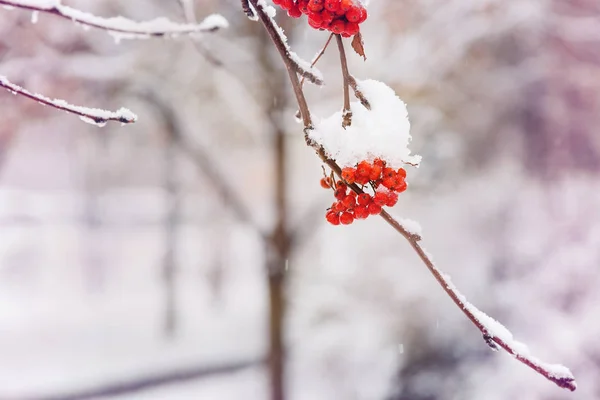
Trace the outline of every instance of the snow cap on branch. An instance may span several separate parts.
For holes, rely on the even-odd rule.
[[[344,129],[342,126],[343,112],[337,112],[331,116],[321,120],[309,134],[309,138],[322,146],[329,158],[333,159],[342,167],[353,166],[363,160],[372,161],[376,158],[382,158],[391,168],[398,168],[406,164],[418,165],[422,157],[415,155],[411,155],[408,146],[411,140],[409,119],[405,103],[399,98],[391,88],[381,82],[373,80],[357,81],[358,88],[370,103],[371,110],[366,109],[359,101],[351,103],[352,119],[352,124]]]

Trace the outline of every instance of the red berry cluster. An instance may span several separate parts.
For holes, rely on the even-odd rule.
[[[377,159],[372,163],[363,160],[355,167],[347,167],[343,169],[341,175],[343,180],[337,181],[328,177],[321,179],[321,187],[334,189],[334,195],[337,201],[333,203],[326,213],[326,218],[328,222],[334,225],[344,224],[349,225],[357,219],[365,219],[370,215],[377,215],[381,213],[383,206],[392,207],[398,202],[398,194],[403,192],[407,189],[406,172],[403,168],[396,170],[386,167],[385,161]],[[361,185],[370,185],[373,190],[374,194],[364,193],[358,195],[353,191],[348,189],[348,185],[355,183]]]
[[[308,22],[311,27],[321,30],[328,30],[336,34],[340,34],[345,37],[353,36],[359,32],[359,25],[367,19],[367,10],[356,0],[273,0],[274,3],[287,11],[289,16],[295,18],[299,18],[304,14],[308,16]]]

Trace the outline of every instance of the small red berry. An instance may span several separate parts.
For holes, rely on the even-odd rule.
[[[345,33],[350,36],[356,35],[359,31],[360,29],[358,23],[352,22],[348,22],[346,25],[346,29]]]
[[[382,209],[382,207],[381,206],[374,203],[370,203],[368,207],[368,211],[370,215],[376,215],[381,213]]]
[[[340,218],[339,218],[341,223],[345,225],[349,225],[353,223],[354,219],[354,215],[353,214],[348,212],[345,212],[341,214]]]
[[[394,189],[397,193],[401,193],[405,191],[406,190],[408,186],[406,182],[407,181],[402,180]]]
[[[317,13],[323,10],[324,7],[323,0],[309,0],[308,5],[309,10],[313,12]]]
[[[298,4],[294,4],[288,11],[288,15],[293,18],[298,18],[302,16],[302,12],[299,7]]]
[[[379,166],[383,169],[386,165],[386,162],[383,160],[379,158],[377,158],[373,161],[373,165],[375,165]]]
[[[334,197],[339,200],[343,200],[346,196],[346,192],[345,188],[341,188],[339,187],[335,190],[334,195]]]
[[[324,22],[325,23],[329,24],[336,18],[335,13],[332,12],[327,10],[323,10],[322,12],[321,10],[321,15]]]
[[[354,207],[354,215],[355,219],[365,219],[369,216],[369,212],[366,206],[362,206],[361,205]]]
[[[335,212],[336,213],[340,213],[344,211],[346,211],[346,209],[342,202],[340,201],[336,201],[338,202],[334,202],[331,207],[331,211]]]
[[[322,188],[327,189],[331,187],[330,182],[330,178],[324,178],[326,177],[322,178],[321,177],[320,184]]]
[[[355,182],[355,176],[356,170],[351,167],[347,167],[342,169],[341,176],[348,184],[351,184]]]
[[[371,173],[372,167],[370,163],[366,161],[361,161],[358,165],[356,169],[356,176],[359,177],[365,177],[369,178]]]
[[[380,206],[384,206],[387,202],[388,200],[388,196],[386,192],[380,192],[382,191],[375,193],[375,195],[373,198],[373,202],[378,205]]]
[[[401,168],[400,167],[397,171],[397,175],[402,178],[406,178],[407,174],[405,169]]]
[[[352,22],[357,23],[361,18],[361,8],[357,6],[353,6],[345,13],[346,19],[350,22]]]
[[[326,0],[324,6],[325,9],[327,10],[335,13],[336,11],[340,10],[340,0]]]
[[[361,193],[363,194],[358,195],[357,200],[358,204],[362,206],[367,206],[370,202],[371,204],[372,199],[370,195],[366,193]]]
[[[339,225],[340,223],[340,216],[336,213],[332,211],[328,211],[326,214],[326,219],[330,224],[335,225]]]
[[[383,174],[383,178],[394,178],[396,174],[396,170],[395,172],[394,169],[387,167],[385,168],[383,168],[382,173]]]
[[[359,20],[355,22],[358,22],[356,23],[360,24],[367,20],[368,14],[367,10],[363,7],[360,7],[361,14]]]
[[[283,0],[280,5],[280,6],[286,10],[287,10],[291,9],[294,5],[294,1],[292,0]]]
[[[307,14],[311,11],[310,10],[308,7],[308,0],[299,0],[297,4],[298,6],[298,7],[303,14]]]
[[[371,181],[375,181],[379,179],[381,175],[382,171],[382,167],[379,165],[373,164],[371,170],[370,175],[369,177]]]
[[[347,195],[342,201],[342,203],[347,210],[350,210],[354,208],[356,204],[356,198],[351,195]]]
[[[311,11],[308,15],[308,22],[310,26],[316,29],[318,29],[322,27],[323,21],[321,14],[312,12]]]
[[[348,12],[350,9],[354,7],[354,3],[353,0],[341,0],[340,3],[340,9],[344,11],[344,13]]]
[[[387,195],[387,201],[385,205],[389,207],[392,207],[396,205],[398,201],[398,194],[394,192],[389,192]]]
[[[382,181],[383,186],[389,189],[390,189],[396,185],[397,181],[395,178],[391,177],[385,177]]]
[[[344,21],[340,19],[336,19],[330,24],[329,29],[332,32],[336,34],[341,34],[345,29],[345,23]]]

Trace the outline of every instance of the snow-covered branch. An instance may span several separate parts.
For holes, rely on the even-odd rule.
[[[468,302],[452,283],[450,277],[439,270],[435,265],[431,257],[420,244],[422,238],[418,224],[397,220],[385,211],[381,211],[380,216],[409,242],[422,261],[453,301],[480,331],[485,341],[492,349],[496,350],[501,347],[518,360],[561,387],[574,391],[577,386],[574,378],[569,369],[561,365],[546,363],[531,355],[527,347],[514,339],[512,334],[503,326]],[[290,81],[295,93],[302,116],[307,144],[315,149],[318,156],[338,177],[342,178],[342,168],[338,165],[340,153],[332,151],[332,145],[326,150],[319,139],[315,135],[319,130],[314,130],[313,123],[303,90],[296,73],[289,73]],[[249,0],[257,11],[259,17],[278,49],[283,62],[290,72],[293,68],[288,49],[278,38],[279,29],[273,20],[271,15],[267,14],[264,7],[264,0]],[[342,143],[346,145],[357,142],[348,138],[349,132],[345,131],[344,141],[337,141],[332,136],[336,129],[325,129],[325,134],[321,139],[327,139],[338,144]],[[363,106],[368,109],[369,101],[354,79],[353,89],[361,93],[359,97]],[[354,165],[355,151],[349,157],[343,158],[343,166]],[[354,183],[347,185],[358,194],[364,193],[361,187]],[[374,144],[368,143],[364,147],[372,150]],[[359,159],[366,159],[364,154],[359,154]],[[345,78],[345,82],[349,84],[352,79]],[[397,113],[392,112],[390,116],[395,118]],[[382,122],[371,116],[370,120]],[[338,162],[332,159],[333,152]],[[387,113],[387,107],[382,108]],[[337,121],[336,115],[332,120]],[[392,119],[392,126],[396,125]],[[403,146],[391,146],[397,148]],[[403,153],[401,159],[405,158]],[[369,142],[372,138],[368,137]]]
[[[421,238],[419,230],[412,227],[407,227],[383,210],[380,216],[406,238],[438,282],[453,301],[480,331],[487,344],[494,350],[498,350],[498,345],[518,360],[561,387],[574,391],[577,386],[573,375],[569,369],[563,365],[546,363],[531,355],[526,345],[514,339],[512,333],[500,323],[489,316],[467,301],[466,297],[462,295],[452,282],[450,277],[436,267],[431,257],[420,244]]]
[[[310,63],[302,59],[294,52],[290,48],[283,30],[278,26],[273,17],[275,16],[275,9],[271,6],[266,5],[265,0],[250,0],[250,3],[257,13],[259,18],[267,29],[272,40],[282,56],[288,59],[287,66],[314,84],[319,85],[324,85],[322,73]]]
[[[180,24],[164,18],[158,18],[150,21],[138,22],[122,17],[105,18],[96,16],[61,4],[61,0],[0,0],[0,4],[8,8],[12,7],[29,10],[35,13],[49,13],[70,20],[85,27],[91,27],[107,31],[119,39],[136,39],[154,37],[175,37],[183,35],[195,35],[207,32],[213,32],[228,27],[228,22],[220,15],[214,14],[207,17],[198,24]]]
[[[36,101],[43,105],[46,105],[64,111],[77,115],[85,122],[100,126],[104,126],[109,121],[114,121],[124,123],[122,124],[132,123],[137,120],[137,116],[129,110],[125,108],[121,108],[114,112],[106,110],[94,108],[83,107],[70,104],[64,100],[58,99],[52,99],[39,94],[33,93],[17,85],[12,83],[4,76],[0,76],[0,86],[6,89],[14,95],[20,95]]]

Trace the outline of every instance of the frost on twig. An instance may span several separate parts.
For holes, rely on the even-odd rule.
[[[85,27],[91,27],[107,31],[118,39],[140,39],[152,37],[176,37],[182,35],[195,35],[207,32],[213,32],[228,26],[228,22],[222,16],[215,14],[208,16],[200,24],[181,24],[173,22],[165,18],[158,18],[154,20],[143,22],[137,22],[123,17],[103,18],[61,4],[61,0],[0,0],[0,5],[30,10],[36,13],[41,12],[56,15],[72,21]]]
[[[120,122],[124,124],[132,123],[137,120],[137,116],[129,110],[125,108],[121,108],[114,112],[100,109],[84,107],[73,105],[63,100],[57,99],[52,99],[39,94],[32,93],[21,87],[12,83],[4,77],[0,75],[0,87],[3,87],[15,95],[20,95],[36,101],[43,105],[47,105],[54,108],[77,115],[85,122],[99,126],[103,126],[109,121],[113,121]]]
[[[324,85],[322,73],[310,63],[304,60],[291,50],[287,41],[287,38],[283,31],[277,24],[274,19],[276,12],[274,8],[266,4],[265,0],[250,0],[251,4],[267,28],[272,31],[272,37],[275,44],[286,56],[296,72],[314,84],[319,85]]]

